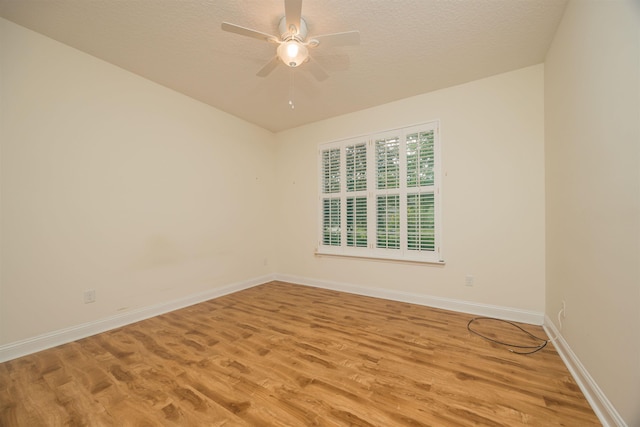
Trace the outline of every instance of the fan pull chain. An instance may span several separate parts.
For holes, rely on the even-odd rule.
[[[290,71],[290,78],[289,97],[289,101],[288,103],[291,109],[295,109],[294,98],[294,71],[292,68]]]

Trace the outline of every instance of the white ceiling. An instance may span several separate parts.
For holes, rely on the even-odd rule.
[[[284,12],[284,0],[0,0],[0,16],[272,131],[278,131],[346,113],[543,62],[565,7],[565,0],[303,0],[302,13],[309,27],[309,36],[353,30],[360,30],[361,44],[357,46],[319,47],[310,52],[331,76],[326,80],[317,82],[303,65],[293,70],[281,65],[265,78],[257,77],[255,73],[275,55],[276,45],[222,31],[219,26],[225,21],[278,36],[277,25]],[[295,110],[288,107],[292,78]]]

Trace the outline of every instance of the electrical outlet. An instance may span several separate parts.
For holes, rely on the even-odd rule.
[[[92,303],[96,301],[96,294],[95,290],[86,290],[83,295],[84,297],[84,302],[85,304]]]
[[[465,278],[465,286],[470,287],[472,287],[474,284],[474,276],[470,274],[467,274]]]

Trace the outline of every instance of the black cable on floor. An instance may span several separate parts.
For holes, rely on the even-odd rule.
[[[470,320],[467,325],[468,330],[484,339],[497,344],[509,347],[513,347],[508,349],[512,353],[525,355],[532,354],[541,350],[548,344],[549,340],[544,339],[536,336],[527,331],[518,325],[512,322],[500,319],[485,317],[478,317]],[[482,334],[472,328],[471,324],[478,320],[490,320],[504,323],[513,326],[530,337],[541,342],[539,345],[521,345],[510,343],[500,341]],[[529,351],[519,351],[513,350],[513,348],[521,349]]]

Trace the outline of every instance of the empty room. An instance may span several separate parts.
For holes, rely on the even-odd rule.
[[[640,426],[640,3],[636,0],[51,0],[0,0],[0,426]]]

